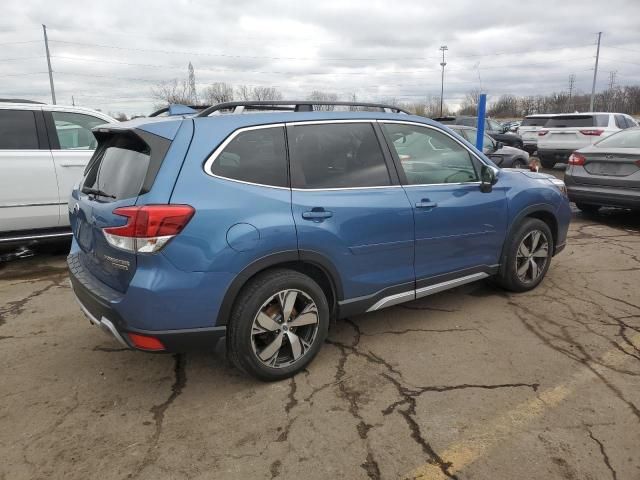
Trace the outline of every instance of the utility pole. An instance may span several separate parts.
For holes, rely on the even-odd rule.
[[[46,29],[46,25],[42,24],[43,29],[45,46],[46,52],[46,56],[48,65],[48,69],[50,84],[51,94],[52,100],[52,104],[56,104],[55,90],[54,87],[53,77],[51,65],[49,48],[48,43],[48,39]]]
[[[449,49],[448,48],[447,46],[441,46],[440,49],[442,52],[442,61],[440,64],[442,68],[441,83],[440,109],[440,115],[442,118],[443,114],[443,102],[444,80],[444,70],[446,65],[445,58],[445,51]]]
[[[72,97],[72,106],[75,106],[75,102],[73,94]]]
[[[594,100],[596,84],[597,75],[599,58],[599,54],[601,39],[602,32],[598,32],[597,48],[595,66],[594,73],[590,103],[590,111],[593,111],[594,107]]]
[[[571,74],[569,77],[568,101],[568,110],[572,110],[572,104],[571,104],[573,89],[574,89],[576,76],[575,74]]]

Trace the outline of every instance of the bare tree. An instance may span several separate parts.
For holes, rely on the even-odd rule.
[[[275,101],[283,99],[280,91],[273,87],[262,87],[258,86],[254,87],[250,87],[246,85],[239,85],[236,89],[236,93],[240,100],[245,101]]]
[[[321,102],[334,102],[338,101],[338,95],[335,93],[330,93],[317,90],[313,90],[307,97],[307,100]],[[335,109],[335,105],[319,105],[315,107],[316,110],[325,111],[331,111]]]
[[[201,96],[206,104],[214,105],[215,104],[233,101],[234,99],[234,90],[233,86],[223,82],[217,82],[207,86]]]
[[[189,86],[186,80],[173,79],[173,80],[162,82],[151,88],[151,96],[162,102],[156,106],[161,107],[167,104],[191,104],[191,99],[189,93]]]

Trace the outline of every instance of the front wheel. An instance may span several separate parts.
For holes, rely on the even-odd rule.
[[[227,337],[227,348],[230,359],[238,368],[262,380],[269,381],[281,380],[292,376],[306,367],[319,350],[327,335],[330,315],[327,300],[323,291],[313,279],[296,271],[282,269],[264,272],[253,279],[244,287],[237,299],[230,318]]]
[[[527,218],[517,229],[506,247],[506,259],[498,275],[498,281],[503,288],[516,292],[523,292],[535,288],[543,279],[549,268],[554,248],[553,237],[547,224],[541,220],[534,218]]]
[[[515,160],[514,160],[512,168],[518,169],[522,169],[527,168],[527,164],[524,159],[519,158]]]
[[[551,169],[555,166],[556,162],[555,160],[543,159],[545,158],[539,157],[540,161],[540,162],[544,168]]]

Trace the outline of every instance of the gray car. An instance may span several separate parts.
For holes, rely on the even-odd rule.
[[[526,151],[513,147],[507,146],[486,134],[484,134],[483,153],[491,159],[497,165],[502,168],[527,168],[529,163],[529,155]],[[477,133],[477,128],[458,125],[446,125],[451,129],[460,135],[471,143],[475,145]]]
[[[579,149],[570,156],[564,178],[570,200],[576,203],[577,207],[582,211],[594,213],[602,206],[608,206],[626,208],[640,208],[640,127],[622,130],[592,145]]]

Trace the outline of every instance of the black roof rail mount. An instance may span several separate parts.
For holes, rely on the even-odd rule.
[[[210,107],[210,105],[197,105],[175,104],[171,104],[166,107],[164,107],[148,115],[149,117],[153,117],[158,116],[164,113],[169,112],[170,115],[179,115],[182,113],[175,113],[171,112],[172,107],[183,107],[197,111],[205,109]],[[187,113],[189,112],[184,112]]]
[[[279,100],[277,101],[236,101],[220,103],[207,108],[196,115],[198,117],[206,117],[217,111],[228,110],[239,110],[237,114],[244,110],[259,110],[299,112],[307,112],[314,111],[314,106],[346,106],[355,107],[374,108],[384,112],[388,110],[394,113],[402,113],[409,114],[411,113],[396,106],[376,103],[337,101],[310,101],[302,100],[298,101],[290,100]]]
[[[5,103],[17,103],[38,104],[44,104],[44,102],[40,102],[32,100],[24,99],[16,99],[4,98],[0,98],[0,102]]]

